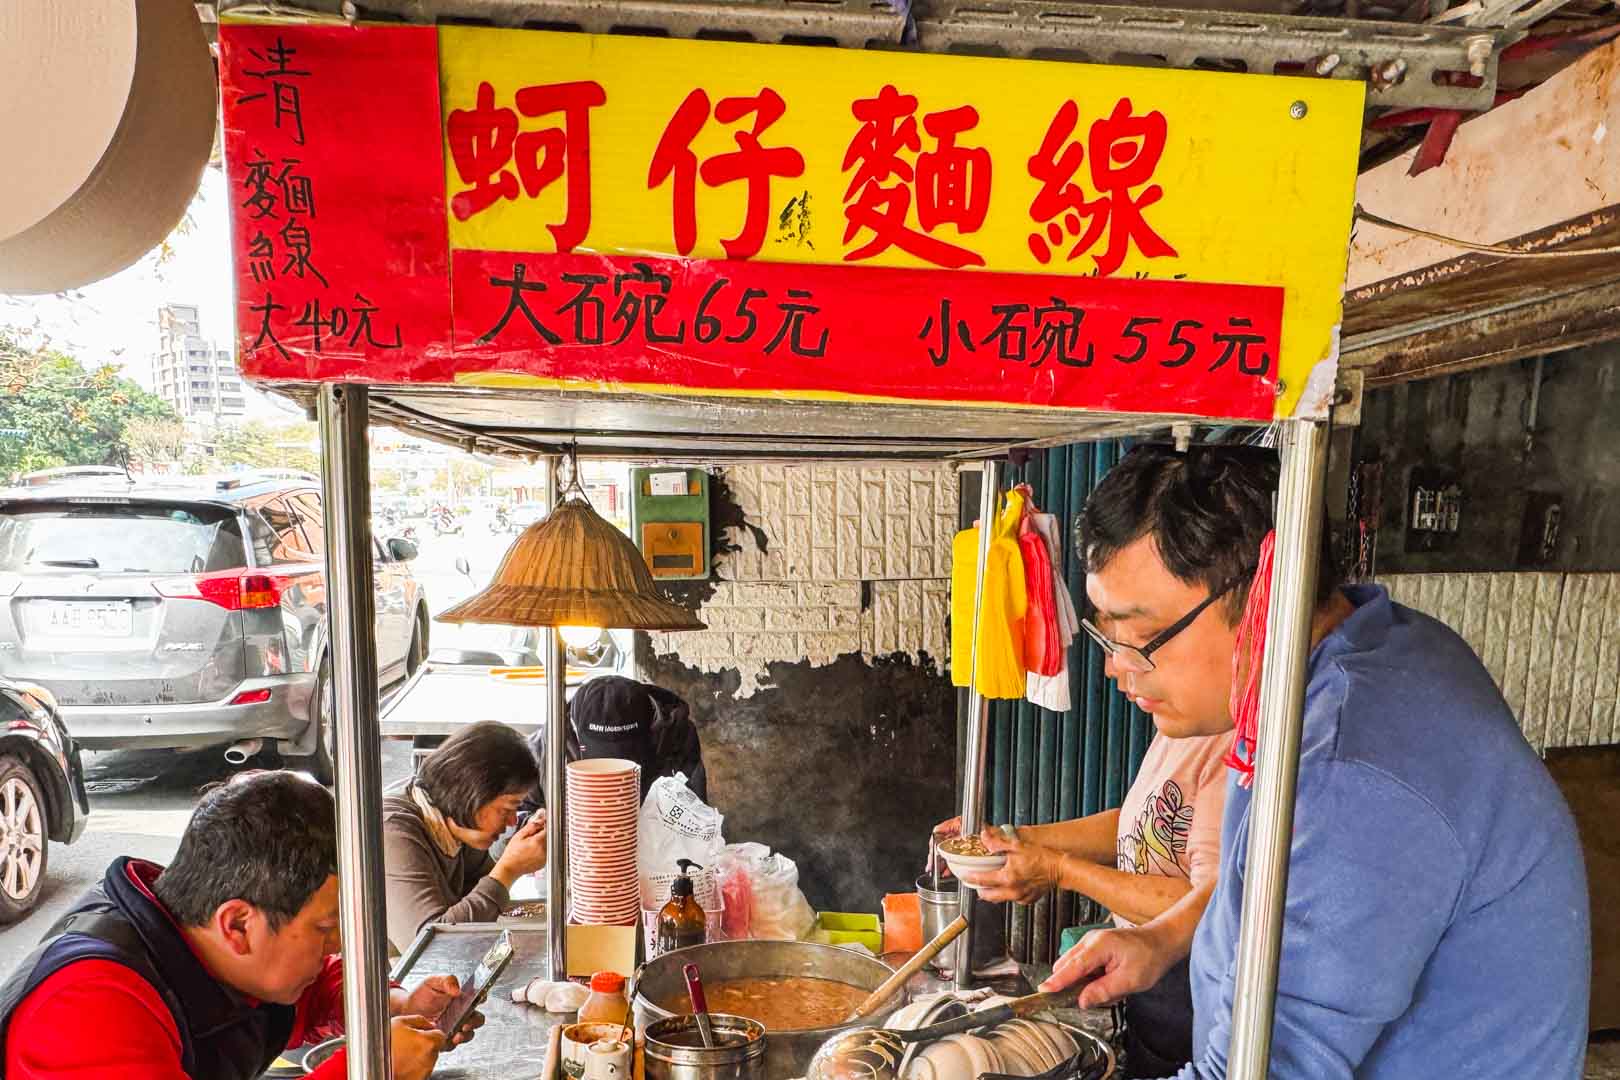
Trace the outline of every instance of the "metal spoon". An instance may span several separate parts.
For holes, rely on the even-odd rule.
[[[633,1049],[635,1044],[629,1037],[633,1027],[635,1015],[634,1010],[635,995],[639,987],[639,981],[646,965],[642,965],[636,969],[626,989],[626,999],[631,1004],[626,1013],[626,1017],[619,1036],[619,1042],[629,1042]]]

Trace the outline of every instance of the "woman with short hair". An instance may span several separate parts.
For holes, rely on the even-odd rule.
[[[517,824],[517,808],[538,781],[538,767],[523,738],[508,726],[494,722],[478,722],[456,732],[423,761],[414,778],[401,793],[383,800],[383,825],[388,933],[393,948],[403,953],[423,927],[431,923],[495,922],[506,906],[511,885],[519,877],[543,869],[547,859],[545,812],[535,812],[509,840],[498,860],[488,851],[502,834]]]

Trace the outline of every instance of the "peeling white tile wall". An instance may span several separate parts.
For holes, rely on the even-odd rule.
[[[927,656],[943,670],[945,663],[951,541],[957,525],[957,477],[952,467],[771,466],[751,465],[719,470],[750,525],[766,533],[762,550],[749,529],[730,530],[726,539],[741,549],[718,558],[714,572],[722,581],[699,613],[708,631],[650,635],[654,651],[706,672],[736,669],[742,678],[737,696],[747,697],[769,684],[769,663],[806,661],[822,667],[847,654]],[[869,603],[863,610],[863,583],[868,583]]]
[[[1479,655],[1518,718],[1528,740],[1539,750],[1620,743],[1620,574],[1482,573],[1389,575],[1380,579],[1395,600],[1431,615],[1457,630]]]

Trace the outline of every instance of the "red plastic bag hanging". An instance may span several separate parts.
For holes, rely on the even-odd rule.
[[[1234,739],[1224,762],[1239,772],[1239,783],[1246,788],[1252,784],[1257,750],[1259,696],[1266,641],[1266,626],[1270,603],[1275,537],[1273,530],[1262,541],[1257,565],[1240,623],[1233,655],[1229,710],[1234,722]]]
[[[1058,643],[1057,623],[1052,588],[1052,574],[1044,543],[1038,534],[1027,532],[1018,537],[1024,567],[1028,600],[1024,623],[1024,648],[1026,670],[1047,677],[1056,674],[1061,665],[1061,648]]]
[[[1030,523],[1029,516],[1035,509],[1032,502],[1026,502],[1025,515],[1020,524],[1018,540],[1023,563],[1028,600],[1024,623],[1025,670],[1043,676],[1054,676],[1063,668],[1064,652],[1056,606],[1051,560],[1044,540]]]

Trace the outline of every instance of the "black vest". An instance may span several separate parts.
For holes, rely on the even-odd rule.
[[[12,1015],[24,998],[55,972],[75,961],[95,958],[121,963],[156,989],[173,1016],[181,1041],[184,1073],[199,1080],[253,1080],[263,1074],[285,1047],[295,1022],[295,1007],[268,1004],[254,1005],[210,976],[165,911],[155,904],[129,878],[130,859],[122,857],[112,862],[100,886],[89,891],[81,901],[49,930],[43,940],[0,987],[0,1079],[4,1070],[4,1048]]]

